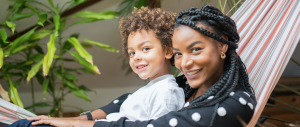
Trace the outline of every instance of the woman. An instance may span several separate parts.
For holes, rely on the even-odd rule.
[[[185,74],[176,78],[178,84],[184,89],[186,102],[183,109],[171,112],[155,120],[141,121],[126,121],[126,118],[122,118],[117,121],[112,122],[102,121],[76,121],[76,122],[64,120],[42,120],[38,121],[33,125],[42,124],[50,124],[54,126],[83,126],[106,127],[114,126],[119,127],[165,127],[169,126],[184,127],[235,127],[242,126],[241,122],[247,123],[251,120],[256,104],[255,97],[247,75],[245,66],[235,51],[239,38],[234,21],[228,17],[221,13],[221,11],[211,6],[207,5],[200,9],[192,8],[186,11],[182,11],[176,18],[176,23],[172,40],[175,63],[175,66]],[[99,109],[107,113],[118,112],[121,104],[126,99],[127,95],[123,95],[115,101],[110,104]]]

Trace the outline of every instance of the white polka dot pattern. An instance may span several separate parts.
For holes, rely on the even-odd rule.
[[[148,124],[147,127],[154,127],[154,125],[152,124]]]
[[[224,116],[228,113],[227,112],[224,107],[219,107],[217,110],[218,115],[220,116]]]
[[[235,92],[232,92],[231,91],[230,96],[234,96]]]
[[[120,101],[117,99],[112,102],[115,104],[116,104]]]
[[[184,105],[184,107],[188,107],[189,106],[189,102],[186,102]]]
[[[213,96],[209,96],[208,99],[213,99],[215,97]]]
[[[196,112],[192,114],[192,119],[197,122],[200,121],[201,117],[201,115],[197,112]]]
[[[170,118],[169,125],[172,127],[173,127],[177,126],[178,122],[176,118],[172,118],[171,120]]]
[[[244,91],[245,94],[250,97],[250,95],[246,92]]]
[[[246,105],[247,103],[245,99],[241,97],[240,96],[239,101],[242,105]]]
[[[252,111],[253,109],[253,105],[250,103],[248,103],[248,107],[249,106]]]

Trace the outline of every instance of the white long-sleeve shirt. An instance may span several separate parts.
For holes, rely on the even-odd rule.
[[[185,102],[184,96],[184,92],[182,88],[178,87],[178,85],[173,75],[168,74],[156,78],[148,83],[146,86],[142,87],[135,92],[129,97],[125,100],[121,106],[120,111],[119,113],[112,113],[107,115],[106,119],[109,121],[115,121],[122,117],[126,117],[130,120],[143,120],[156,119],[170,112],[171,111],[176,111],[182,108]]]

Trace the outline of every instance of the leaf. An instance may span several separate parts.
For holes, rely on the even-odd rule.
[[[48,51],[46,55],[44,56],[43,67],[43,75],[46,76],[47,76],[50,68],[51,67],[54,56],[56,50],[55,41],[56,43],[56,38],[55,34],[52,34],[50,37],[50,39],[48,43],[47,42]]]
[[[98,19],[90,18],[83,18],[85,19],[80,19],[73,23],[72,25],[80,24],[85,23],[89,23],[97,21],[100,21]]]
[[[34,107],[45,107],[52,106],[45,102],[38,102],[40,103],[36,103],[30,106],[24,108],[27,109]]]
[[[32,11],[37,13],[37,12],[36,8],[26,3],[23,4],[28,8],[32,10]]]
[[[300,92],[294,89],[282,84],[278,83],[277,84],[277,85],[289,90],[299,95],[300,95]]]
[[[43,59],[39,61],[36,65],[32,66],[32,67],[28,73],[27,80],[27,82],[29,82],[31,78],[35,76],[39,70],[41,66],[43,63]]]
[[[78,54],[75,52],[69,51],[70,54],[78,60],[81,65],[85,65],[84,66],[98,74],[101,74],[97,66],[93,65],[87,61]]]
[[[116,49],[115,48],[108,45],[93,41],[88,39],[84,39],[84,41],[89,43],[92,44],[93,44],[105,50],[110,52],[114,52],[118,53],[120,51]]]
[[[24,50],[29,49],[29,48],[34,46],[38,44],[36,43],[30,43],[32,44],[22,45],[16,48],[10,53],[10,50],[6,50],[4,53],[4,54],[6,57],[10,55],[18,53],[19,51],[23,51]]]
[[[2,68],[3,64],[3,60],[4,56],[2,48],[0,48],[0,70]]]
[[[90,69],[84,68],[80,68],[80,70],[87,74],[94,74],[93,71],[88,70]]]
[[[87,0],[75,0],[75,4],[78,5],[85,2]]]
[[[85,49],[92,48],[94,47],[90,44],[86,43],[81,43],[81,44]]]
[[[67,40],[74,46],[76,50],[79,54],[79,55],[85,59],[92,64],[93,64],[92,55],[89,54],[83,47],[80,43],[77,38],[73,37],[69,37]]]
[[[48,1],[52,8],[55,8],[52,0],[48,0]]]
[[[91,92],[93,90],[89,89],[83,85],[79,86],[78,88],[84,91]],[[96,95],[97,92],[94,90],[93,91]]]
[[[63,31],[64,28],[66,23],[66,18],[62,18],[61,20],[60,27],[60,31]]]
[[[55,27],[55,34],[57,37],[58,33],[58,32],[60,24],[60,15],[57,15],[53,16],[53,19]]]
[[[64,75],[67,79],[72,80],[73,80],[77,81],[77,77],[67,72],[65,72]]]
[[[73,82],[71,81],[66,80],[63,82],[65,82],[67,86],[71,89],[78,89],[77,85]]]
[[[73,47],[71,43],[67,40],[64,42],[63,49],[63,54],[67,51],[69,50]],[[78,38],[79,34],[80,33],[76,33],[74,34],[73,34],[69,37],[73,37]]]
[[[82,91],[84,90],[78,89],[70,89],[72,93],[78,97],[79,97],[87,101],[91,102],[90,98]]]
[[[18,92],[16,88],[12,82],[9,76],[5,76],[7,77],[7,80],[9,84],[10,88],[9,89],[10,97],[13,103],[18,106],[22,108],[24,108],[23,104],[19,96]]]
[[[19,87],[22,80],[22,78],[21,78],[18,80],[13,82],[14,85],[17,90],[18,88]]]
[[[53,30],[45,29],[43,30],[41,30],[36,32],[31,35],[29,40],[32,41],[39,40],[44,38],[53,32],[51,31]]]
[[[24,18],[28,18],[36,14],[35,12],[32,12],[28,13],[16,13],[12,15],[13,16],[8,19],[10,21],[14,21],[19,20]]]
[[[300,65],[300,63],[294,59],[292,57],[291,60],[292,61],[298,65],[299,67]]]
[[[36,27],[26,33],[20,37],[19,37],[13,42],[11,47],[9,49],[10,53],[8,54],[11,54],[15,48],[20,46],[22,44],[29,40],[30,36],[34,33],[34,31],[38,28]]]
[[[131,11],[132,13],[134,7],[140,8],[142,6],[147,6],[147,0],[125,0],[117,7],[119,8],[120,16],[120,17],[124,17],[130,14],[131,14]]]
[[[118,12],[114,11],[103,11],[96,13],[97,12],[87,11],[83,11],[81,12],[80,12],[74,15],[73,18],[76,17],[89,18],[101,20],[108,19],[112,19],[116,17],[114,16],[118,14]]]
[[[47,91],[49,83],[49,79],[47,77],[44,81],[43,79],[43,86],[42,84],[43,88],[43,100],[45,100],[45,95]]]
[[[7,38],[7,34],[4,28],[1,28],[0,31],[0,35],[3,42],[6,42]]]
[[[38,25],[40,25],[44,27],[44,24],[47,19],[47,13],[41,13],[43,14],[38,14]]]
[[[34,48],[38,53],[43,54],[44,54],[44,52],[42,48],[38,45],[37,44]]]
[[[40,62],[44,57],[44,55],[42,54],[34,54],[32,53],[29,57],[30,60],[36,62]]]
[[[16,26],[17,25],[11,22],[7,21],[6,20],[6,24],[10,29],[11,27],[11,29],[14,34],[14,31]]]

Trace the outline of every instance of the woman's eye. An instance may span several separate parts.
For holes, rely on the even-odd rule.
[[[193,48],[192,50],[192,54],[193,53],[197,52],[202,49],[200,48]]]
[[[136,52],[129,52],[129,56],[133,56],[135,53]]]
[[[143,48],[144,53],[145,52],[149,50],[151,48]]]

